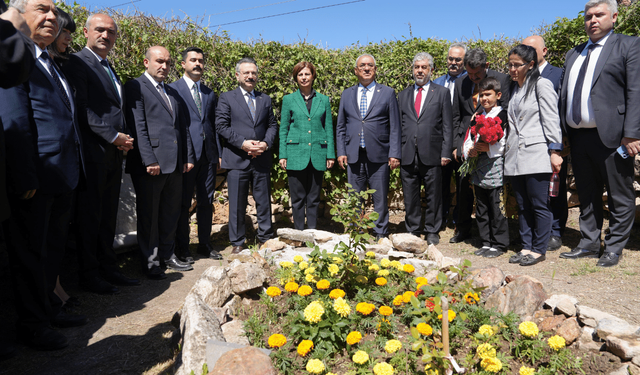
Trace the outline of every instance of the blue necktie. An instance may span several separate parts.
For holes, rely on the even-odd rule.
[[[575,124],[579,125],[582,120],[581,113],[582,89],[583,89],[586,72],[589,62],[591,53],[596,45],[597,44],[591,44],[588,48],[587,55],[579,71],[574,90],[572,104],[572,118]]]
[[[68,109],[71,109],[70,101],[66,91],[61,81],[54,64],[50,57],[47,53],[42,53],[40,57],[42,58],[47,65],[49,72],[53,79],[56,85],[61,91],[63,96],[64,102]]]
[[[367,111],[367,98],[366,94],[368,89],[363,87],[362,94],[360,102],[360,113],[363,120],[365,116]],[[360,146],[361,148],[365,148],[364,132],[364,126],[360,134]]]

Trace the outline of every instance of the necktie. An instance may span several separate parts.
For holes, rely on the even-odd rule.
[[[174,113],[169,101],[169,100],[163,89],[162,83],[158,83],[157,88],[161,96],[165,102],[165,103],[169,109],[172,116],[174,115]]]
[[[415,103],[414,105],[417,117],[421,116],[420,115],[420,111],[422,98],[422,92],[423,88],[419,86],[418,91],[418,92],[415,99]]]
[[[576,82],[573,95],[572,106],[572,118],[575,124],[578,125],[582,122],[581,111],[582,93],[584,81],[590,58],[590,55],[596,44],[591,44],[588,48],[587,55],[580,69]]]
[[[47,66],[50,74],[52,77],[57,87],[58,87],[62,94],[65,104],[69,110],[71,110],[71,106],[69,98],[65,89],[61,81],[54,64],[50,57],[47,53],[42,53],[40,57],[43,59]]]
[[[118,88],[116,82],[117,81],[110,68],[108,63],[106,59],[104,59],[100,62],[103,67],[107,73],[110,78],[113,85],[119,97],[119,93]]]
[[[246,94],[248,98],[247,103],[253,120],[255,121],[255,114],[256,110],[255,105],[253,101],[253,95],[250,93],[248,93]]]
[[[360,98],[360,115],[364,121],[364,117],[367,113],[367,88],[363,86],[362,91],[362,95]],[[361,132],[360,133],[360,147],[365,148],[364,139],[364,125]]]
[[[192,92],[195,103],[199,113],[202,118],[202,103],[200,95],[198,90],[198,86],[197,83],[194,83],[192,87]]]

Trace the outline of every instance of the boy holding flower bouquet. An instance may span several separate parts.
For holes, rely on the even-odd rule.
[[[507,111],[502,109],[497,103],[501,96],[501,83],[493,77],[487,77],[479,83],[479,93],[478,100],[482,106],[472,118],[463,146],[464,163],[460,169],[461,173],[470,173],[470,180],[473,185],[476,199],[476,219],[483,245],[475,254],[489,258],[494,258],[504,254],[509,243],[508,223],[500,208],[502,200],[503,180],[503,157],[506,137],[504,133],[508,123]]]

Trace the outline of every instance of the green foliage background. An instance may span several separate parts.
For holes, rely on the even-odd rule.
[[[237,85],[234,74],[236,61],[245,56],[253,57],[259,64],[259,76],[258,89],[271,96],[278,121],[283,96],[298,89],[291,77],[292,68],[298,62],[304,60],[313,62],[318,72],[315,89],[331,98],[332,110],[335,124],[341,91],[357,83],[353,70],[356,57],[363,53],[372,54],[376,59],[378,70],[377,81],[393,88],[399,92],[412,83],[410,66],[416,52],[427,51],[434,57],[436,67],[432,78],[446,74],[446,55],[450,41],[437,39],[424,39],[413,36],[407,39],[361,45],[357,44],[341,49],[329,49],[302,41],[292,44],[261,40],[243,41],[231,39],[225,31],[216,32],[201,26],[199,20],[188,17],[165,19],[139,13],[125,14],[115,10],[105,9],[101,11],[113,16],[119,27],[119,37],[109,58],[124,82],[139,76],[144,72],[143,60],[144,52],[149,46],[161,45],[167,48],[176,61],[180,61],[180,51],[189,46],[197,46],[205,52],[205,72],[202,80],[217,93],[233,90]],[[537,32],[544,37],[549,51],[547,58],[552,65],[563,66],[564,54],[570,49],[587,40],[581,11],[575,19],[562,18],[550,25],[543,25]],[[489,40],[463,40],[469,48],[482,48],[487,54],[492,69],[505,72],[508,51],[522,40],[500,37]],[[640,34],[640,7],[637,3],[628,7],[620,7],[616,32],[636,36]],[[57,4],[74,18],[78,27],[70,47],[74,51],[80,50],[85,44],[82,28],[89,14],[86,8],[75,3],[73,5]],[[272,194],[277,199],[286,198],[288,188],[286,174],[277,164],[278,153],[276,143],[272,173]],[[343,188],[347,180],[346,173],[341,169],[335,167],[325,173],[326,193],[331,194],[336,191],[335,187]],[[390,199],[401,197],[399,169],[392,171],[390,191]],[[181,65],[177,64],[172,67],[168,82],[179,79],[182,74]]]

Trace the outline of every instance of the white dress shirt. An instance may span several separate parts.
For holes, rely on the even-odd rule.
[[[420,110],[417,115],[419,116],[422,111],[424,103],[429,91],[428,91],[430,86],[430,82],[426,82],[428,83],[423,86],[422,87],[422,93],[420,106]],[[418,92],[418,88],[421,86],[414,84],[413,101],[415,107],[415,102]]]
[[[367,102],[367,111],[369,110],[369,106],[370,106],[374,91],[376,83],[374,80],[373,82],[369,84],[366,88],[367,90],[366,94]],[[363,85],[359,83],[358,85],[358,89],[357,98],[358,107],[359,109],[360,101],[361,99],[364,86]]]
[[[75,108],[73,94],[69,85],[65,78],[60,75],[56,68],[53,73],[49,70],[49,66],[41,56],[44,53],[48,53],[39,48],[38,44],[34,44],[37,59],[44,67],[47,72],[52,75],[55,74],[60,80],[66,93],[70,103],[72,113],[75,113]],[[49,58],[52,63],[55,64],[52,57],[49,54]]]

